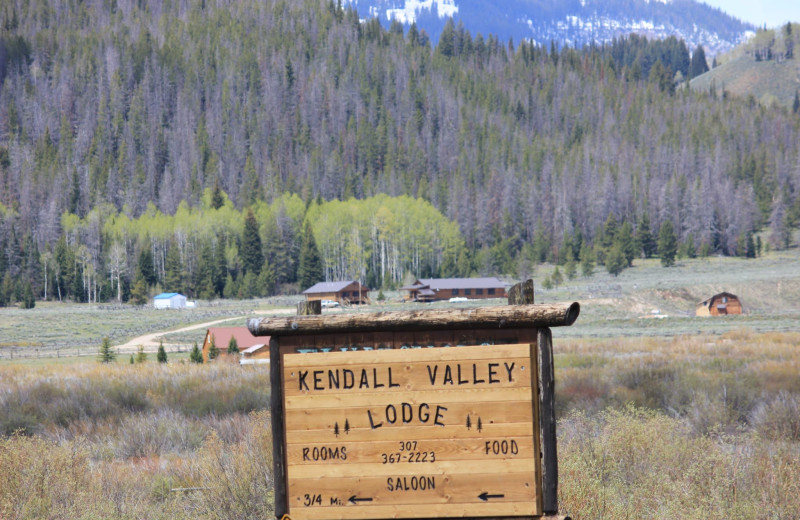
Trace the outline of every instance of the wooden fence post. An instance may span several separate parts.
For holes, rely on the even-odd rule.
[[[310,301],[303,301],[297,304],[297,316],[310,315],[317,315],[321,314],[321,300],[312,300]]]

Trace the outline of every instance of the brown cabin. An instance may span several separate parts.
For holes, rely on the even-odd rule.
[[[338,282],[320,282],[309,288],[303,291],[307,301],[322,300],[336,301],[340,304],[362,304],[369,303],[368,293],[371,290],[357,281],[340,281]]]
[[[484,278],[453,278],[431,279],[419,279],[409,286],[401,287],[401,290],[408,291],[407,301],[425,302],[447,300],[454,298],[479,299],[500,298],[506,298],[505,286],[500,280],[494,277]]]
[[[722,292],[713,296],[699,304],[696,310],[696,316],[740,315],[744,312],[739,298],[735,295],[726,292]]]
[[[247,327],[216,327],[207,329],[202,348],[202,353],[204,362],[208,362],[208,353],[210,349],[212,338],[216,346],[219,350],[220,358],[227,356],[227,351],[231,338],[235,338],[240,352],[241,356],[254,359],[261,357],[269,358],[269,337],[256,337],[252,335]],[[253,350],[257,345],[264,348]],[[249,355],[244,353],[249,351]]]

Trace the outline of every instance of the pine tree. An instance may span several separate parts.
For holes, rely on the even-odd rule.
[[[227,354],[232,354],[239,353],[238,343],[235,337],[232,336],[227,347]]]
[[[190,361],[194,363],[203,364],[203,358],[202,353],[199,348],[196,341],[190,353]]]
[[[300,252],[297,277],[300,285],[300,289],[304,290],[323,280],[323,268],[322,259],[318,249],[310,223],[306,221],[303,231],[303,237]]]
[[[216,347],[215,338],[213,334],[211,337],[211,342],[208,353],[208,360],[210,361],[216,359],[219,355],[219,350],[217,346]]]
[[[619,230],[617,241],[619,244],[625,260],[626,267],[632,267],[633,260],[636,255],[636,247],[631,224],[625,221]]]
[[[581,272],[584,277],[590,277],[594,274],[595,258],[594,251],[592,247],[590,247],[587,241],[584,241],[583,245],[582,245],[580,258],[581,264]]]
[[[110,339],[107,337],[103,337],[102,343],[100,347],[98,361],[104,363],[110,363],[114,361],[116,357],[116,354],[111,345]]]
[[[654,238],[650,229],[650,220],[647,212],[644,211],[637,230],[636,238],[638,243],[638,248],[643,256],[646,258],[650,258],[656,253],[656,243]]]
[[[690,78],[696,78],[709,70],[704,50],[702,46],[698,45],[692,55],[689,70],[689,74]]]
[[[624,270],[627,264],[621,241],[617,240],[613,246],[609,250],[606,256],[605,265],[607,272],[615,277],[616,277]]]
[[[164,347],[163,343],[163,339],[159,342],[159,346],[157,354],[157,361],[160,363],[166,363],[167,361],[167,354]]]
[[[144,350],[144,347],[140,345],[138,348],[137,353],[135,359],[135,363],[139,364],[144,363],[147,359],[147,355]]]
[[[258,276],[264,260],[262,249],[262,244],[259,231],[259,225],[253,213],[252,209],[248,209],[245,219],[244,227],[241,239],[240,255],[242,262],[243,269],[245,273],[252,273],[256,276]]]
[[[30,282],[25,282],[23,293],[20,305],[22,309],[33,309],[36,303],[31,284]]]
[[[677,252],[677,238],[671,221],[667,220],[661,226],[659,231],[658,246],[658,252],[660,256],[662,266],[667,267],[674,265]]]

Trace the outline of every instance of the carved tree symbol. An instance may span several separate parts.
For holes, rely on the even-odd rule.
[[[339,428],[338,422],[336,422],[334,428],[334,434],[337,438],[338,437],[340,433]]]
[[[478,417],[477,428],[477,429],[479,432],[482,431],[482,422],[480,417]]]
[[[347,419],[346,419],[344,428],[346,434],[349,434],[350,430],[349,420]]]
[[[466,423],[466,427],[468,430],[471,429],[471,425],[472,425],[470,416],[468,415],[467,414]]]

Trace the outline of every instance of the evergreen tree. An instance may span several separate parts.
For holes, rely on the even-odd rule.
[[[618,240],[609,250],[606,256],[605,265],[608,272],[615,277],[616,277],[624,270],[627,265],[627,261],[623,249],[622,243]]]
[[[252,273],[256,276],[258,276],[264,260],[262,249],[262,244],[259,232],[259,225],[252,210],[248,209],[245,219],[243,233],[242,231],[240,254],[243,269],[245,273]]]
[[[584,241],[583,245],[582,245],[580,258],[581,264],[581,272],[584,277],[591,277],[594,272],[595,261],[594,250],[590,245],[589,247],[588,241]]]
[[[147,359],[147,355],[144,350],[144,347],[140,345],[138,348],[137,353],[135,359],[135,363],[139,364],[144,363]]]
[[[571,247],[567,249],[566,254],[567,259],[564,266],[565,276],[566,274],[567,279],[572,280],[576,278],[577,272],[577,264],[575,261],[573,252]]]
[[[300,253],[297,276],[302,291],[323,280],[323,264],[310,223],[306,221],[303,231],[303,236]]]
[[[192,349],[190,353],[190,361],[194,363],[203,364],[203,358],[202,353],[198,346],[197,342],[195,342]]]
[[[173,240],[167,249],[165,261],[165,268],[164,289],[168,292],[184,292],[183,281],[183,268],[181,264],[178,248]]]
[[[227,354],[232,354],[239,353],[238,343],[235,337],[232,336],[227,347]]]
[[[114,361],[116,357],[116,354],[111,345],[110,339],[107,337],[103,337],[102,343],[100,347],[98,361],[104,363],[110,363]]]
[[[632,225],[626,221],[620,228],[617,238],[617,243],[619,244],[625,260],[626,267],[631,267],[636,254],[636,244],[633,235]]]
[[[667,267],[674,265],[677,252],[677,238],[671,221],[667,220],[661,226],[659,230],[658,247],[658,252],[661,259],[662,266]]]
[[[154,286],[157,282],[157,277],[154,266],[154,262],[152,250],[149,246],[149,238],[145,238],[145,245],[140,251],[137,264],[137,275],[141,277],[148,286]]]
[[[208,353],[208,360],[210,361],[216,359],[219,355],[219,348],[216,346],[214,334],[211,337],[211,342]]]
[[[556,288],[563,283],[563,276],[560,271],[558,266],[556,266],[554,270],[551,274],[551,279],[553,284]]]
[[[257,281],[258,292],[260,296],[270,296],[276,294],[276,277],[274,269],[267,258],[265,258],[264,263],[258,276]]]
[[[167,361],[167,354],[163,344],[163,340],[162,339],[159,343],[159,347],[157,353],[157,361],[160,363],[166,363]]]
[[[143,276],[137,275],[131,288],[130,301],[136,305],[143,305],[147,303],[149,298],[149,291],[148,286]]]
[[[698,77],[709,70],[704,50],[702,45],[698,45],[692,55],[689,70],[689,74],[690,78]]]
[[[638,243],[638,249],[645,258],[650,258],[656,253],[656,242],[650,229],[650,220],[647,212],[644,211],[637,230],[636,238]]]
[[[23,309],[33,309],[36,303],[32,287],[30,282],[24,282],[24,288],[20,306]]]
[[[218,178],[215,182],[212,192],[211,201],[211,207],[214,209],[220,209],[224,205],[225,199],[221,188],[219,184]]]

